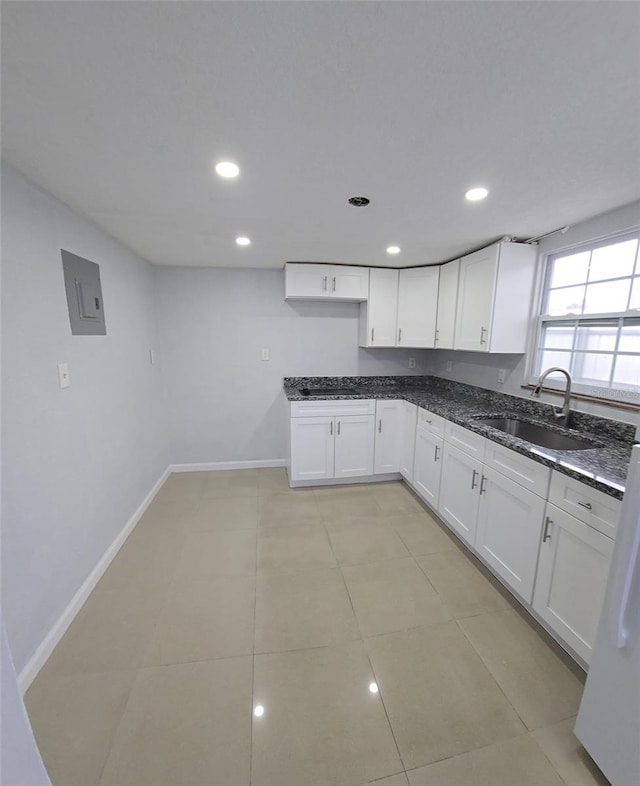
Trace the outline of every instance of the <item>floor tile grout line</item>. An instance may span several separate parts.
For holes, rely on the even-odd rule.
[[[380,689],[379,680],[369,654],[366,644],[363,639],[363,646],[370,668],[375,680],[376,685],[378,688],[378,694],[395,745],[399,760],[405,773],[407,772],[406,765],[402,756],[396,736],[382,692]]]
[[[520,739],[526,737],[530,736],[534,733],[528,729],[518,734],[505,738],[499,740],[495,740],[486,744],[463,751],[431,761],[419,766],[406,769],[404,773],[408,775],[411,772],[421,769],[460,757],[475,753],[479,751],[485,750],[494,746]],[[555,767],[552,767],[556,773]]]
[[[160,617],[164,608],[170,587],[174,580],[176,575],[178,562],[184,548],[184,543],[178,555],[177,556],[173,568],[171,578],[164,587],[162,602],[159,606],[159,608],[153,628],[138,664],[134,670],[134,675],[129,688],[126,699],[123,705],[123,709],[118,721],[114,726],[113,730],[105,758],[100,771],[97,783],[101,785],[104,775],[118,732],[125,717],[140,671],[145,668],[145,664],[147,653],[151,645],[157,629]]]
[[[509,705],[511,706],[527,732],[533,731],[528,726],[518,710],[496,678],[483,657],[474,645],[472,640],[467,635],[463,627],[459,624],[459,620],[455,619],[455,623],[469,645],[476,654],[479,659]]]
[[[255,686],[255,670],[256,648],[256,626],[257,604],[258,580],[258,538],[256,533],[255,544],[255,566],[254,589],[253,626],[253,636],[251,682],[249,717],[250,728],[249,743],[249,786],[251,786],[253,779],[253,713]],[[259,518],[259,498],[256,498],[256,517]]]
[[[406,772],[404,761],[402,757],[393,727],[388,712],[378,685],[378,679],[369,654],[364,638],[351,596],[344,576],[341,571],[342,578],[351,606],[357,626],[361,636],[362,645],[370,668],[378,687],[378,693],[387,721],[397,752],[399,760],[405,772]]]

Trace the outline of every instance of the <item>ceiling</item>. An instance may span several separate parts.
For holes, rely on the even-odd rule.
[[[640,198],[640,3],[612,2],[29,2],[2,2],[2,155],[13,165],[154,264],[278,268],[287,260],[402,266],[446,261],[507,234],[529,238]],[[218,160],[237,161],[242,172],[235,181],[222,181],[212,170]],[[474,185],[485,185],[491,192],[483,203],[467,203],[463,193]],[[346,200],[357,194],[371,198],[368,208],[351,208]],[[238,248],[233,239],[243,233],[253,239],[250,247]],[[395,258],[385,253],[391,243],[403,249]]]

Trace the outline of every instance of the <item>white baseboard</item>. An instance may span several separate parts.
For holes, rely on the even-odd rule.
[[[266,468],[271,467],[284,467],[287,463],[285,459],[267,459],[263,460],[232,461],[220,462],[180,464],[172,464],[169,468],[170,472],[191,472],[242,469]]]
[[[171,467],[166,468],[119,534],[105,552],[98,563],[78,590],[62,614],[49,631],[38,648],[18,675],[18,686],[23,695],[37,675],[72,622],[110,564],[170,473]]]
[[[401,480],[403,476],[399,473],[385,473],[376,475],[351,477],[343,478],[319,479],[308,481],[289,481],[290,488],[321,487],[335,487],[343,485],[354,485],[377,484],[385,482]]]

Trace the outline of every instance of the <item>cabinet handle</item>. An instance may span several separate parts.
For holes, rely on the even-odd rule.
[[[382,420],[380,419],[378,423],[378,433],[381,433],[382,429]]]
[[[323,291],[327,291],[328,279],[327,275],[326,277],[325,275],[323,278],[323,288],[322,286]]]
[[[476,479],[479,473],[474,468],[472,476],[471,489],[473,490],[477,486]]]
[[[332,291],[335,292],[336,290],[336,276],[332,277]]]
[[[434,462],[437,462],[439,460],[438,457],[439,446],[437,445],[435,445],[434,460]]]
[[[402,333],[402,329],[400,327],[398,330],[398,342],[401,342]]]
[[[330,421],[330,435],[333,436],[333,421]]]
[[[549,532],[549,526],[554,522],[547,516],[545,520],[543,537],[542,542],[544,543],[548,540],[550,540],[551,536]]]
[[[375,341],[374,340],[374,328],[371,328],[371,342]]]
[[[484,335],[487,331],[488,330],[484,327],[481,327],[480,344],[482,344],[486,343],[486,340]]]
[[[588,510],[592,510],[592,506],[591,503],[579,501],[578,502],[577,504],[583,507]]]
[[[485,491],[485,481],[487,480],[486,476],[482,475],[481,480],[479,494],[482,495]]]
[[[424,422],[430,425],[434,422],[431,420],[426,420],[425,418]]]
[[[339,420],[337,423],[337,435],[339,436],[341,432],[341,425]]]

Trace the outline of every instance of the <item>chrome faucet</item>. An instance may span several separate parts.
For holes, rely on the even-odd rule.
[[[555,419],[561,422],[567,428],[570,414],[570,402],[572,379],[571,374],[567,370],[560,367],[550,367],[542,373],[531,395],[535,397],[540,397],[543,382],[551,373],[558,372],[564,374],[567,380],[563,405],[562,409],[558,411],[554,406],[553,413]]]

